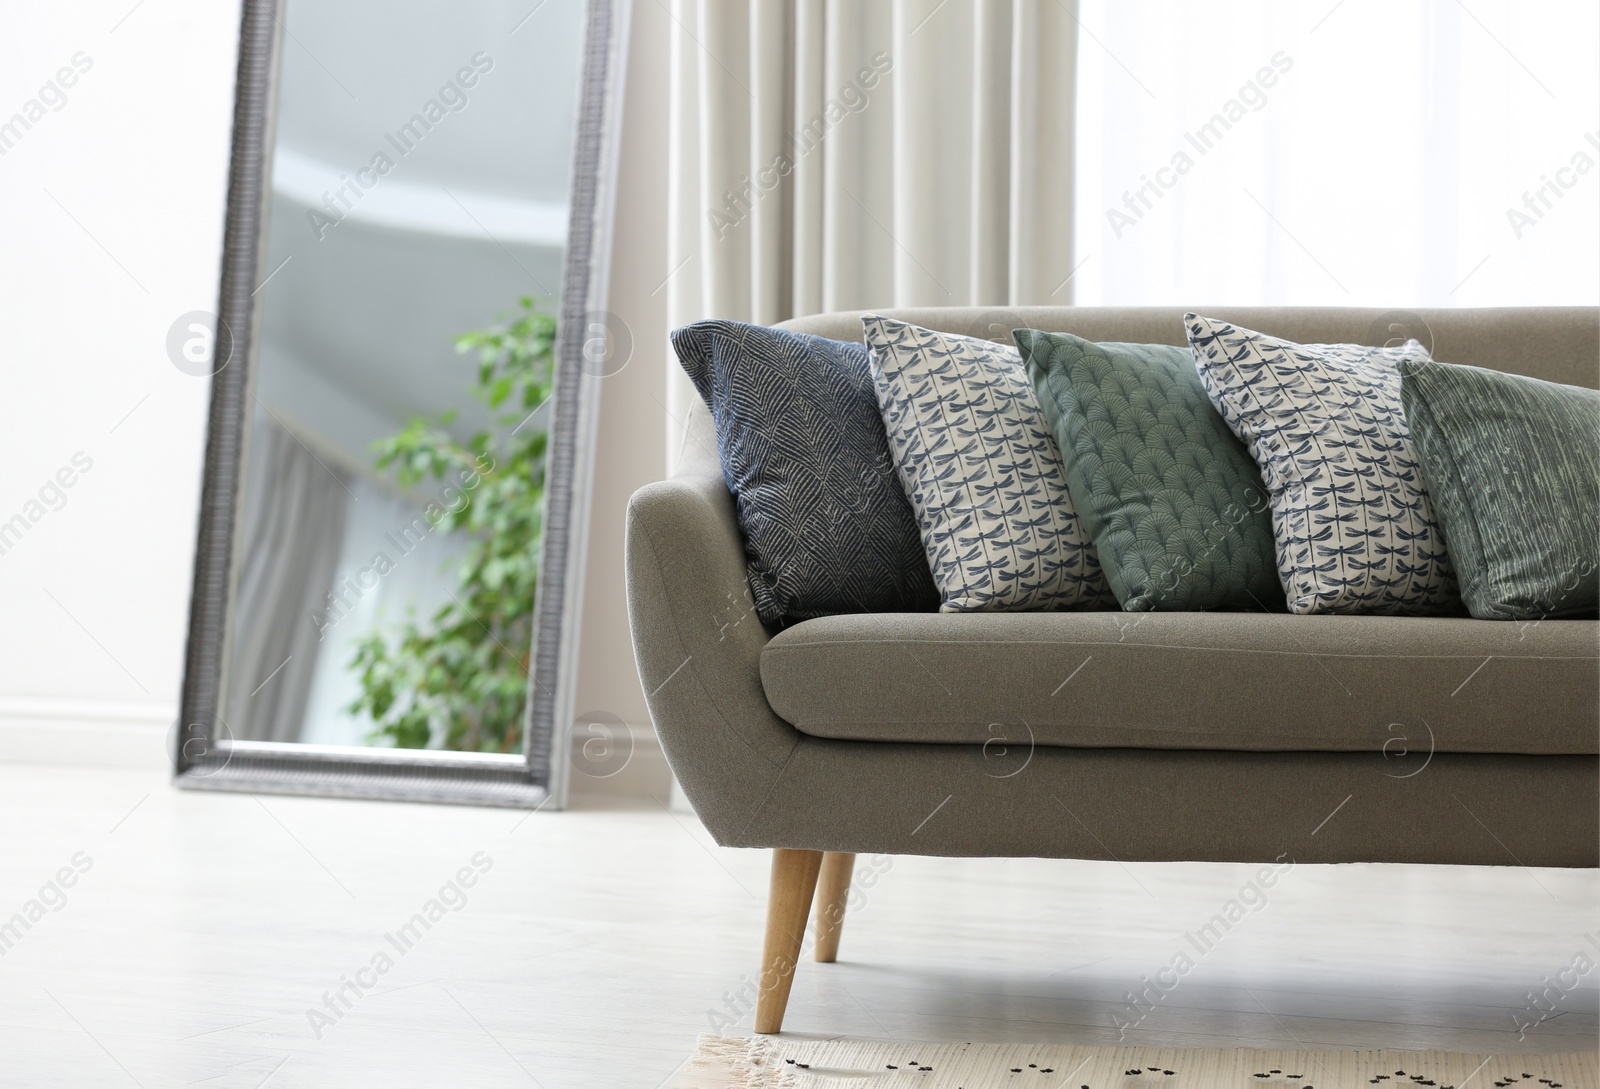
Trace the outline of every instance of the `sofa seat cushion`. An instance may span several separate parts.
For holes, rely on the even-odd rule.
[[[1448,618],[1174,612],[1162,613],[1057,612],[996,614],[871,614],[817,618],[791,627],[768,642],[760,658],[763,690],[776,713],[807,735],[855,741],[983,744],[997,741],[1063,747],[1382,752],[1393,775],[1421,773],[1431,752],[1545,754],[1597,753],[1600,621],[1569,620],[1519,624]]]

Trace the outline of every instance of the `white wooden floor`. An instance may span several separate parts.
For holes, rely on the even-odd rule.
[[[0,768],[0,923],[39,897],[45,912],[0,958],[0,1086],[357,1088],[656,1087],[670,1079],[703,1031],[749,1032],[750,1016],[739,990],[755,974],[767,864],[764,852],[718,849],[691,817],[610,799],[562,814],[177,792],[149,773],[11,765]],[[1600,963],[1600,882],[1594,871],[1404,867],[1295,867],[1207,953],[1184,939],[1236,895],[1252,867],[863,857],[859,871],[881,869],[846,921],[840,964],[802,964],[788,1015],[791,1031],[921,1040],[1117,1042],[1113,1017],[1132,1020],[1124,995],[1186,952],[1195,964],[1128,1034],[1130,1042],[1180,1046],[1435,1047],[1459,1050],[1550,1051],[1595,1047],[1598,971],[1589,971],[1519,1040],[1530,989],[1542,989],[1583,952]],[[475,857],[493,868],[446,897],[456,905],[403,953],[386,940]],[[75,859],[81,873],[63,894],[40,890]],[[348,1007],[335,1021],[323,1003],[345,980]],[[385,952],[393,967],[360,974]]]

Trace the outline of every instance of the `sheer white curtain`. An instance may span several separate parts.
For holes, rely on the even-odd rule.
[[[347,709],[362,693],[359,675],[350,666],[360,642],[377,630],[392,640],[408,617],[424,625],[456,588],[455,569],[468,545],[462,537],[439,534],[424,520],[424,502],[395,494],[392,484],[355,476],[348,481],[350,489],[342,546],[327,584],[337,601],[319,601],[315,675],[309,689],[299,741],[312,744],[364,745],[375,724],[368,715],[353,716]]]
[[[849,308],[1068,301],[1072,263],[1073,93],[1077,52],[1075,4],[1053,0],[672,0],[668,317],[673,326],[712,316],[771,324],[794,315]],[[693,393],[673,367],[668,410],[683,421]]]
[[[1594,0],[1553,0],[1535,5],[1504,0],[1347,0],[1288,5],[1254,0],[1216,0],[1199,8],[1083,0],[1079,67],[1075,301],[1082,304],[1270,304],[1412,306],[1594,304],[1600,300],[1600,62]]]

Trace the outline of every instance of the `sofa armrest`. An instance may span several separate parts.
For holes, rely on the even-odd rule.
[[[672,768],[698,815],[720,842],[738,832],[756,814],[801,736],[770,709],[760,679],[760,654],[771,636],[756,614],[746,578],[744,549],[732,499],[715,463],[701,459],[673,478],[641,488],[629,501],[626,550],[627,599],[636,662],[654,725]]]

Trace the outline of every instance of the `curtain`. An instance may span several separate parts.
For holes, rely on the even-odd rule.
[[[1409,307],[1594,304],[1600,291],[1599,132],[1595,126],[1600,77],[1596,56],[1600,9],[1592,0],[1551,0],[1534,8],[1508,0],[1435,0],[1414,4],[1359,0],[1303,6],[1247,0],[1215,0],[1202,9],[1083,0],[1077,136],[1077,302],[1096,305],[1299,305]]]
[[[299,741],[317,660],[320,639],[318,621],[327,611],[327,598],[341,550],[347,507],[353,500],[347,475],[321,460],[297,438],[270,418],[257,417],[253,427],[237,587],[232,608],[224,722],[235,739],[284,742]]]
[[[408,617],[424,623],[459,590],[455,573],[470,542],[465,535],[438,533],[425,518],[423,503],[395,493],[387,483],[357,477],[347,481],[357,500],[348,506],[341,551],[330,581],[337,603],[320,613],[322,624],[318,663],[309,691],[299,739],[308,744],[362,746],[375,725],[368,715],[355,716],[344,710],[363,693],[358,674],[348,667],[361,641],[376,631],[390,638]]]
[[[771,324],[792,316],[842,309],[906,306],[1062,304],[1072,300],[1074,111],[1077,44],[1076,2],[1052,0],[672,0],[667,312],[672,327],[711,316]],[[694,393],[676,367],[671,367],[668,405],[675,448]]]

